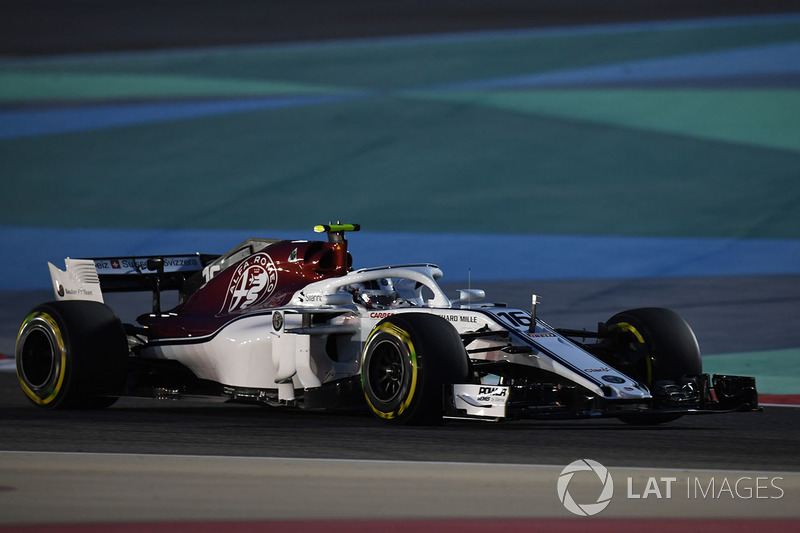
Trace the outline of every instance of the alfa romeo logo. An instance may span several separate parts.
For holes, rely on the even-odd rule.
[[[562,471],[558,479],[557,488],[559,499],[568,511],[580,516],[593,516],[604,510],[610,502],[613,495],[613,481],[609,472],[601,463],[588,459],[579,459],[566,466]],[[570,494],[568,489],[575,472],[590,471],[595,473],[599,480],[598,487],[599,495],[595,503],[578,504]]]
[[[265,253],[258,253],[244,260],[237,268],[230,281],[223,306],[219,311],[229,313],[242,310],[252,306],[262,301],[271,295],[277,285],[278,273],[274,263],[269,255]]]

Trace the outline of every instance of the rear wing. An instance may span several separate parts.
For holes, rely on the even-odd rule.
[[[121,292],[152,291],[154,298],[154,312],[159,312],[160,292],[166,290],[177,290],[181,302],[203,284],[202,270],[220,256],[200,253],[189,255],[170,255],[127,257],[113,257],[82,259],[65,259],[66,270],[61,270],[51,263],[48,265],[55,295],[58,300],[89,300],[103,302],[103,292]]]

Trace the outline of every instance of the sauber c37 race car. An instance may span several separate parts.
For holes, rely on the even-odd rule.
[[[482,290],[464,289],[453,300],[436,284],[443,272],[433,264],[410,264],[353,270],[344,232],[359,230],[358,225],[336,224],[314,228],[328,235],[327,241],[249,239],[222,256],[201,255],[67,259],[65,272],[49,264],[56,300],[35,307],[22,322],[15,349],[17,373],[22,389],[30,400],[43,408],[103,408],[124,396],[176,399],[195,396],[271,406],[328,409],[364,406],[381,420],[393,423],[434,423],[446,418],[491,420],[613,417],[634,424],[662,423],[689,414],[759,410],[754,377],[704,375],[696,336],[680,315],[663,308],[639,308],[617,313],[593,331],[554,328],[536,316],[536,295],[529,311],[486,302]],[[123,324],[112,309],[103,303],[103,293],[115,291],[153,291],[153,305],[132,324]],[[168,311],[161,310],[161,291],[177,291],[179,305]]]

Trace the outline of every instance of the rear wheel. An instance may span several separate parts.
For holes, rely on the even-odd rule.
[[[362,358],[361,380],[366,400],[371,410],[377,417],[390,423],[415,424],[435,423],[441,420],[443,409],[443,385],[465,381],[468,376],[468,358],[460,337],[453,327],[443,318],[429,314],[405,313],[386,318],[375,327],[366,342]]]
[[[617,313],[606,322],[611,360],[607,361],[621,371],[643,383],[653,390],[658,382],[678,382],[687,376],[696,376],[702,373],[702,363],[700,350],[694,333],[689,325],[676,312],[663,308],[640,308]],[[657,424],[677,419],[682,415],[655,415],[624,419],[627,423],[642,424]]]
[[[18,333],[15,351],[17,373],[20,385],[27,397],[39,407],[56,409],[104,408],[114,403],[124,384],[127,361],[127,342],[123,327],[111,309],[101,303],[84,301],[64,301],[43,304],[33,309],[25,319]]]

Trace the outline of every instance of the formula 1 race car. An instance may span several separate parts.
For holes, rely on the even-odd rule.
[[[313,409],[364,406],[380,419],[393,423],[434,423],[446,418],[493,420],[613,417],[636,424],[662,423],[689,414],[759,410],[754,378],[703,374],[699,348],[693,331],[678,314],[663,308],[633,309],[616,314],[593,331],[556,329],[536,317],[537,296],[533,296],[531,310],[506,308],[503,304],[484,303],[483,290],[463,289],[450,300],[437,283],[443,272],[433,264],[411,264],[352,270],[344,232],[359,230],[359,225],[316,226],[316,232],[327,232],[327,242],[249,239],[222,256],[200,255],[66,259],[66,272],[49,264],[56,300],[34,307],[19,329],[15,353],[19,383],[29,399],[43,408],[100,408],[110,406],[120,395],[169,399],[213,396],[229,401]],[[103,303],[103,293],[114,291],[153,291],[153,307],[133,324],[123,324],[112,309]],[[177,291],[179,304],[169,311],[161,310],[161,291]]]

